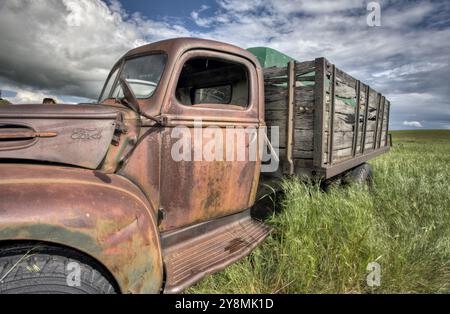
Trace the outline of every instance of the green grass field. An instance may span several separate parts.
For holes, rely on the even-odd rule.
[[[389,153],[370,162],[374,172],[374,188],[370,190],[355,186],[334,188],[328,193],[324,193],[316,186],[295,180],[283,183],[286,193],[282,203],[283,210],[266,222],[274,227],[274,233],[248,257],[220,272],[203,280],[186,292],[191,293],[425,293],[450,292],[450,131],[425,131],[393,131],[393,147]],[[381,267],[381,286],[369,287],[366,282],[368,263],[377,261]]]

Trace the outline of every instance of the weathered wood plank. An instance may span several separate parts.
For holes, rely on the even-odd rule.
[[[295,88],[295,95],[296,99],[300,99],[304,101],[306,100],[310,100],[313,101],[315,96],[315,90],[314,86],[299,86]]]
[[[382,98],[382,105],[380,115],[381,116],[380,121],[381,119],[380,124],[379,135],[377,140],[377,144],[376,144],[379,149],[381,146],[382,135],[383,129],[383,125],[385,118],[385,105],[386,101],[384,95]]]
[[[365,147],[365,141],[367,130],[368,115],[370,98],[370,86],[367,85],[366,88],[364,108],[364,117],[362,134],[360,146],[361,147],[360,152],[362,154],[364,153]]]
[[[280,87],[278,90],[274,88],[272,89],[267,91],[265,97],[265,102],[272,102],[282,100],[286,102],[287,102],[287,91],[283,90]]]
[[[294,100],[295,95],[294,91],[295,87],[295,61],[290,61],[288,65],[288,102],[286,135],[286,161],[288,165],[287,174],[292,175],[294,172],[293,155],[292,153],[294,145],[294,104],[295,98]]]
[[[356,84],[356,79],[352,77],[352,76],[338,68],[336,70],[337,75],[337,79],[339,83],[342,83],[349,86],[350,87],[354,87]]]
[[[386,115],[386,121],[385,138],[385,144],[384,144],[386,147],[388,140],[389,123],[390,104],[389,100],[387,104],[388,105]]]
[[[345,84],[341,83],[337,83],[336,86],[336,96],[344,98],[348,98],[350,99],[352,98],[356,98],[356,89]]]
[[[324,134],[324,127],[325,97],[325,76],[326,58],[319,58],[315,60],[315,73],[316,71],[315,79],[316,77],[314,88],[315,103],[314,120],[314,137],[313,141],[314,161],[314,167],[321,167],[323,162],[322,156],[325,149],[325,144],[323,140]],[[306,158],[311,158],[309,157],[303,157]]]
[[[354,132],[353,131],[352,146],[352,156],[355,157],[356,153],[356,147],[358,138],[359,126],[359,120],[360,100],[360,81],[356,81],[356,97],[355,116],[353,128]]]
[[[293,157],[296,158],[309,159],[313,159],[313,152],[312,150],[306,151],[298,150],[298,149],[293,151]]]
[[[302,75],[315,71],[316,64],[314,59],[313,61],[295,62],[296,74],[297,76]]]
[[[373,147],[375,150],[376,146],[377,138],[378,134],[379,124],[380,108],[381,106],[382,98],[381,94],[377,94],[377,105],[375,121],[375,130]]]
[[[376,110],[377,108],[379,99],[378,98],[378,93],[374,90],[371,88],[370,87],[369,104],[369,108],[374,109]]]
[[[331,164],[333,163],[334,141],[334,133],[335,135],[334,128],[335,113],[336,99],[336,68],[333,64],[332,68],[331,87],[331,91],[330,93],[331,97],[331,101],[330,112],[328,120],[329,129],[328,136],[328,163]]]
[[[271,110],[282,110],[286,111],[287,107],[287,99],[270,100],[269,102],[266,98],[265,103],[265,109],[266,111]]]
[[[286,67],[275,67],[265,68],[264,71],[264,75],[265,77],[280,76],[286,75],[287,77],[287,64]]]
[[[266,77],[264,80],[264,82],[265,86],[275,84],[286,84],[287,82],[287,78],[283,77]]]

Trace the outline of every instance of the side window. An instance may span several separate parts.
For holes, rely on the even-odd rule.
[[[223,104],[243,107],[247,107],[249,99],[249,87],[247,70],[245,66],[241,64],[224,60],[212,58],[194,58],[187,61],[184,65],[177,84],[176,92],[176,96],[179,102],[186,106]]]

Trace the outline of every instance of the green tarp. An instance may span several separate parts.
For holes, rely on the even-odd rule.
[[[266,47],[253,47],[246,49],[254,55],[255,55],[263,68],[267,68],[276,66],[277,67],[285,67],[289,61],[294,60],[294,59],[274,49]]]

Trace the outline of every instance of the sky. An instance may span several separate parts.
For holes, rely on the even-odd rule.
[[[45,97],[55,97],[58,102],[77,103],[96,99],[112,65],[129,49],[151,42],[174,37],[197,37],[218,40],[246,48],[256,46],[269,46],[301,61],[323,56],[345,71],[386,95],[392,103],[390,129],[450,129],[450,1],[381,0],[377,1],[353,0],[172,0],[160,1],[138,0],[0,0],[0,87],[3,97],[14,103],[38,103]],[[377,2],[380,7],[380,26],[369,27],[367,20],[369,2]]]

